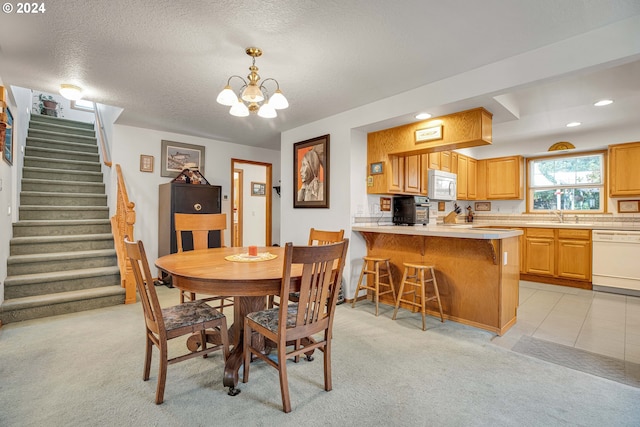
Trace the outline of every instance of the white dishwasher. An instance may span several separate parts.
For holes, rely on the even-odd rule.
[[[594,290],[617,293],[636,296],[640,296],[640,231],[598,230],[592,230],[592,251],[593,255],[592,264],[592,282]]]

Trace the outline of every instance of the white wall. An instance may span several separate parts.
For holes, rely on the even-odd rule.
[[[113,126],[111,143],[113,164],[120,164],[122,169],[127,188],[129,199],[135,203],[136,221],[134,230],[135,238],[144,242],[150,265],[153,266],[157,255],[158,225],[158,185],[169,182],[172,178],[160,177],[161,159],[161,140],[167,140],[205,146],[205,165],[203,174],[210,184],[222,186],[222,212],[227,213],[228,221],[225,242],[231,242],[230,231],[232,218],[231,187],[232,183],[231,158],[264,162],[273,164],[273,182],[279,181],[280,157],[278,151],[257,148],[202,138],[116,124]],[[154,173],[139,172],[140,154],[154,156]],[[109,200],[110,210],[115,208],[114,189]],[[274,225],[280,223],[280,217],[273,215],[274,230],[279,229]],[[115,173],[112,177],[111,187],[115,189]]]

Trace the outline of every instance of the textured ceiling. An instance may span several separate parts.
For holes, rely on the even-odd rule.
[[[481,0],[406,0],[402,1],[360,0],[199,1],[117,0],[106,2],[79,0],[58,0],[46,3],[46,13],[36,15],[0,14],[0,73],[5,85],[14,85],[55,94],[61,82],[76,83],[86,88],[88,100],[124,108],[117,123],[174,132],[279,150],[280,132],[344,111],[600,28],[640,13],[639,0]],[[259,46],[265,53],[256,61],[261,78],[276,77],[291,106],[274,119],[256,117],[238,118],[230,116],[227,109],[214,101],[230,74],[247,75],[251,60],[243,51],[247,46]],[[593,100],[585,95],[584,85],[607,81],[622,88],[635,78],[635,93],[638,97],[638,66],[623,69],[615,80],[604,75],[585,78],[521,90],[513,95],[521,101],[521,111],[536,116],[575,102],[589,103]],[[492,110],[491,96],[472,100],[477,105]],[[554,99],[548,99],[545,94],[564,90]],[[504,129],[514,134],[532,129]]]

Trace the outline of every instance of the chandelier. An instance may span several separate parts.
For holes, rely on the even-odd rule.
[[[255,47],[247,47],[245,53],[253,58],[252,66],[249,67],[250,73],[247,77],[248,82],[243,78],[237,75],[233,75],[228,79],[227,84],[219,94],[217,98],[217,102],[223,105],[230,106],[230,114],[239,117],[245,117],[252,113],[257,113],[259,117],[268,118],[273,118],[277,116],[276,110],[288,108],[289,105],[287,100],[282,93],[279,87],[279,83],[274,78],[268,78],[264,80],[259,85],[260,77],[257,72],[259,68],[255,66],[255,58],[262,56],[262,50]],[[238,92],[234,92],[230,84],[233,78],[240,79],[243,83]],[[275,90],[270,96],[265,84],[270,81],[274,82],[276,86]]]

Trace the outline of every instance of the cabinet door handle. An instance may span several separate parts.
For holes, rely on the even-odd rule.
[[[194,203],[194,208],[196,211],[200,211],[202,209],[202,205],[198,203],[196,203],[195,205]]]

